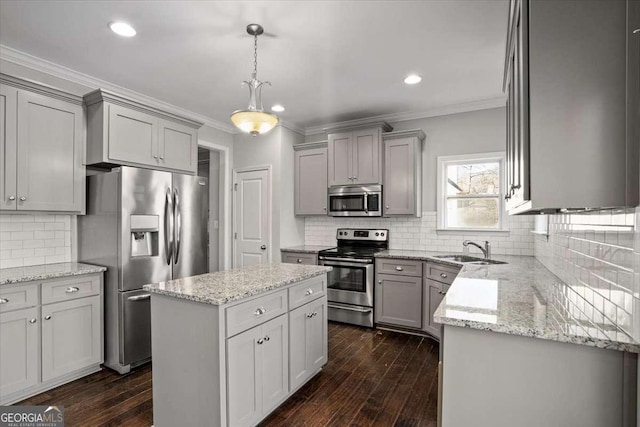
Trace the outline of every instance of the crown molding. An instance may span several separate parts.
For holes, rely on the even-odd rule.
[[[183,117],[187,117],[192,120],[208,126],[231,134],[236,133],[236,128],[231,125],[157,99],[103,80],[77,71],[41,58],[29,54],[4,45],[0,44],[0,59],[13,63],[63,79],[68,81],[95,89],[103,89],[120,94],[128,98],[157,109]]]
[[[399,122],[453,114],[494,108],[505,107],[505,97],[497,97],[480,100],[431,108],[421,112],[411,112],[395,113],[364,118],[315,126],[307,127],[305,132],[305,136],[317,134],[326,133],[327,129],[357,127],[369,125],[381,122],[395,123]]]
[[[382,135],[383,140],[388,140],[406,138],[413,137],[418,138],[422,143],[426,138],[426,134],[420,129],[413,129],[415,130],[410,130],[396,131],[384,133]]]
[[[321,148],[327,148],[328,146],[328,141],[327,140],[323,141],[297,144],[293,145],[294,152],[295,151],[306,150],[310,149]]]
[[[305,135],[305,128],[299,126],[287,121],[281,120],[280,119],[279,126],[286,128],[303,136]],[[240,133],[240,131],[236,132],[234,133]]]

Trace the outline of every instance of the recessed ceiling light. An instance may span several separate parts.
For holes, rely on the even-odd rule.
[[[281,112],[285,111],[285,108],[281,105],[277,104],[272,106],[271,110],[277,112]]]
[[[422,79],[419,75],[413,74],[406,76],[403,83],[411,85],[419,83]]]
[[[115,33],[121,36],[126,37],[132,37],[136,35],[136,31],[133,27],[126,23],[119,21],[109,23],[109,28]]]

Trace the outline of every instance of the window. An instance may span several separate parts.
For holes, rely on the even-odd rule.
[[[485,153],[479,154],[452,156],[438,156],[438,228],[446,230],[502,230],[503,196],[503,175],[504,153]]]

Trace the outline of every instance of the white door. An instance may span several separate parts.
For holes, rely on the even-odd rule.
[[[235,241],[234,258],[234,268],[270,262],[271,244],[270,239],[271,233],[270,208],[271,204],[270,197],[270,174],[268,168],[235,172],[234,188],[235,198],[234,197],[235,226],[234,237]]]

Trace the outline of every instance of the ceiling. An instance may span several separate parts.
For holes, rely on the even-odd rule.
[[[273,86],[263,90],[264,108],[279,102],[286,107],[280,118],[301,128],[392,113],[420,112],[441,107],[501,97],[501,82],[509,0],[338,1],[10,1],[0,0],[0,44],[9,47],[226,123],[232,110],[247,108],[248,90],[239,84],[250,77],[253,64],[253,40],[245,31],[246,25],[253,22],[263,25],[267,34],[258,40],[258,79],[271,81]],[[123,20],[134,26],[138,33],[134,38],[118,37],[106,25],[114,20]],[[408,73],[419,73],[423,78],[422,84],[406,86],[402,81]]]

